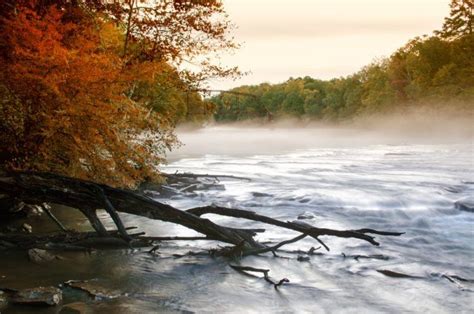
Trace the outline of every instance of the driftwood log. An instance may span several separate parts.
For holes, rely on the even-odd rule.
[[[0,199],[9,200],[12,205],[21,202],[32,204],[40,204],[47,203],[64,205],[80,210],[89,221],[96,232],[94,236],[109,239],[113,237],[129,243],[138,240],[179,240],[179,237],[144,237],[142,233],[134,234],[129,234],[119,216],[118,212],[126,213],[178,224],[194,230],[203,235],[198,237],[184,237],[185,240],[211,240],[226,243],[232,246],[221,249],[223,255],[241,256],[259,254],[267,252],[275,253],[283,245],[297,241],[305,237],[311,237],[319,242],[329,251],[328,247],[319,237],[328,236],[357,239],[369,242],[373,245],[380,245],[375,239],[374,235],[389,236],[400,236],[402,232],[391,232],[368,229],[346,230],[336,230],[324,228],[319,228],[300,222],[287,222],[278,220],[249,211],[222,207],[212,205],[185,210],[181,210],[167,204],[162,203],[134,191],[115,188],[109,186],[50,173],[26,172],[0,172]],[[250,220],[292,230],[300,234],[294,238],[269,246],[254,240],[256,233],[266,231],[262,229],[245,229],[222,226],[202,217],[206,214],[215,214]],[[99,209],[105,209],[113,220],[117,228],[115,232],[107,231],[95,212]],[[59,236],[57,242],[64,241],[65,236]],[[0,233],[0,240],[8,240],[2,237]],[[13,241],[11,237],[3,236]],[[0,211],[7,209],[0,207]],[[85,239],[82,234],[81,241]]]

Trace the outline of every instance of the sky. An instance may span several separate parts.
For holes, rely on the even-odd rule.
[[[223,65],[238,66],[243,71],[250,71],[251,73],[235,81],[227,79],[223,80],[212,80],[208,83],[212,89],[227,89],[242,85],[257,84],[265,82],[276,83],[285,81],[291,77],[309,76],[322,79],[329,79],[352,74],[376,59],[388,56],[401,47],[410,39],[425,34],[431,34],[433,30],[441,28],[445,16],[449,14],[449,0],[224,0],[224,5],[231,21],[238,27],[232,33],[242,47],[234,53],[221,55]]]

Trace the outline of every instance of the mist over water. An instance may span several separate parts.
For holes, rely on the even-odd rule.
[[[407,232],[399,238],[377,237],[381,244],[379,248],[357,240],[325,238],[332,251],[313,258],[307,263],[270,258],[254,258],[243,260],[241,264],[271,268],[276,277],[289,277],[292,283],[279,294],[272,291],[263,291],[251,284],[237,284],[236,291],[244,294],[244,303],[237,305],[243,310],[252,310],[251,304],[261,298],[271,300],[262,307],[262,311],[355,312],[470,313],[474,305],[473,282],[451,283],[442,275],[454,275],[474,280],[474,213],[461,211],[455,205],[456,201],[471,200],[474,194],[474,156],[473,133],[470,117],[456,120],[390,117],[383,120],[358,121],[350,125],[321,125],[297,123],[288,121],[262,126],[245,124],[219,125],[192,131],[180,130],[179,135],[185,146],[170,155],[172,161],[164,170],[168,172],[184,172],[233,175],[247,177],[252,181],[226,180],[219,182],[225,187],[217,191],[202,191],[188,199],[179,198],[169,201],[174,205],[186,208],[211,203],[251,210],[286,221],[303,214],[313,218],[304,221],[319,227],[342,229],[369,228]],[[259,239],[276,242],[291,238],[294,233],[263,225],[267,230]],[[357,255],[383,254],[388,260],[354,260],[342,258],[341,253]],[[390,278],[378,273],[377,269],[386,269],[420,277],[422,279]],[[237,227],[255,226],[248,222],[214,217],[218,222]],[[307,249],[318,244],[308,238],[291,245],[289,249]],[[233,298],[225,292],[219,292],[222,299]],[[252,291],[255,295],[247,294],[243,291]]]
[[[157,255],[148,255],[147,250],[101,251],[89,254],[75,253],[66,254],[44,273],[38,264],[33,269],[28,259],[11,257],[18,252],[7,253],[0,261],[1,268],[10,270],[2,280],[2,285],[14,288],[56,284],[71,279],[91,280],[121,296],[95,302],[86,301],[94,311],[116,313],[188,312],[257,313],[471,313],[474,306],[474,281],[448,280],[444,275],[474,280],[474,213],[461,210],[454,205],[459,200],[472,199],[474,192],[474,148],[471,124],[460,121],[416,121],[393,119],[358,121],[350,125],[315,125],[286,121],[263,126],[245,124],[217,125],[195,130],[181,129],[178,134],[185,145],[171,154],[170,163],[161,170],[169,173],[184,172],[233,175],[250,179],[220,178],[214,188],[200,189],[173,196],[151,194],[158,200],[183,209],[214,203],[230,207],[246,209],[284,221],[298,220],[302,215],[307,219],[299,220],[318,227],[341,229],[373,228],[381,230],[406,232],[400,237],[375,236],[381,245],[375,246],[361,240],[321,237],[332,250],[328,252],[321,249],[307,261],[298,261],[296,253],[280,252],[278,257],[267,254],[232,261],[206,256],[188,256],[177,259],[174,255],[216,247],[222,244],[206,241],[173,241],[161,243]],[[121,213],[126,226],[138,226],[150,236],[195,236],[195,232],[180,226]],[[205,215],[217,223],[238,228],[266,228],[265,232],[258,235],[258,240],[275,243],[295,237],[295,232],[245,220]],[[291,282],[276,290],[261,278],[239,274],[229,267],[229,263],[270,269],[270,276],[275,279],[288,278]],[[69,210],[55,212],[60,221],[71,221],[76,229],[87,228],[88,222],[78,213]],[[288,250],[306,250],[320,245],[310,237],[284,247]],[[411,275],[418,278],[391,278],[376,271],[388,270]],[[100,217],[110,229],[115,227],[107,214],[101,213]],[[382,259],[366,258],[353,259],[353,255],[382,256]],[[56,313],[49,307],[40,313]],[[38,313],[35,307],[28,312]]]
[[[184,145],[168,154],[168,159],[172,161],[181,158],[194,156],[213,155],[245,156],[263,154],[274,154],[290,152],[296,149],[351,147],[360,147],[370,145],[438,144],[473,144],[474,138],[474,114],[448,118],[431,114],[418,114],[398,115],[364,118],[347,123],[332,124],[284,119],[269,123],[255,122],[239,122],[227,124],[214,124],[204,128],[191,128],[183,126],[177,130],[179,139]]]

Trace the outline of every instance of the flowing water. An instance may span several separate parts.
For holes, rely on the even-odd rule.
[[[445,313],[449,312],[472,313],[474,309],[474,283],[445,275],[474,280],[474,213],[462,211],[455,207],[455,201],[472,198],[474,191],[474,158],[472,134],[466,138],[452,136],[441,140],[419,135],[408,139],[389,135],[381,137],[368,132],[345,129],[283,130],[215,127],[180,134],[185,146],[170,156],[171,161],[164,169],[168,173],[183,172],[232,175],[251,179],[221,178],[215,189],[198,190],[185,195],[159,200],[183,209],[210,203],[250,210],[282,220],[294,220],[303,213],[306,222],[319,227],[341,229],[373,228],[381,230],[406,232],[402,237],[375,237],[382,244],[377,247],[361,240],[323,237],[331,251],[320,250],[307,261],[298,261],[295,254],[282,252],[280,258],[267,255],[248,257],[231,263],[270,269],[270,276],[278,280],[285,277],[291,281],[277,290],[259,276],[247,276],[230,269],[228,260],[203,256],[172,257],[174,253],[183,253],[214,247],[219,244],[202,241],[163,243],[157,255],[146,254],[145,250],[123,251],[103,251],[90,254],[66,253],[64,259],[47,266],[30,264],[22,253],[2,253],[0,264],[0,286],[21,287],[56,284],[69,279],[93,279],[112,290],[116,298],[94,301],[74,291],[67,292],[65,303],[80,299],[92,310],[107,313],[189,312],[366,313]],[[205,216],[221,224],[236,227],[265,227],[267,232],[258,235],[258,240],[277,242],[296,236],[291,231],[247,221],[210,215]],[[126,225],[138,226],[150,235],[197,235],[192,230],[170,224],[124,215]],[[57,216],[69,219],[69,226],[81,228],[87,224],[80,215],[57,209]],[[284,247],[288,250],[305,250],[320,244],[309,238]],[[389,270],[410,275],[418,278],[396,278],[386,276],[376,270]],[[6,308],[5,313],[36,311],[28,308]],[[364,258],[353,259],[353,255],[380,256],[384,259]],[[102,218],[111,226],[109,217],[102,213]],[[44,313],[55,313],[55,309],[43,309]]]

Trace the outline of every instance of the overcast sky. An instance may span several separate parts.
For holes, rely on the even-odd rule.
[[[449,12],[449,0],[224,0],[225,8],[231,19],[238,28],[233,32],[238,42],[242,43],[242,47],[233,55],[223,55],[223,63],[227,65],[237,65],[244,71],[251,71],[252,73],[235,82],[230,80],[214,80],[210,82],[211,88],[226,89],[246,84],[256,84],[264,82],[276,83],[284,81],[291,77],[310,76],[316,78],[327,79],[347,75],[355,72],[377,58],[388,56],[411,38],[425,34],[430,34],[433,30],[441,28],[444,18]]]

